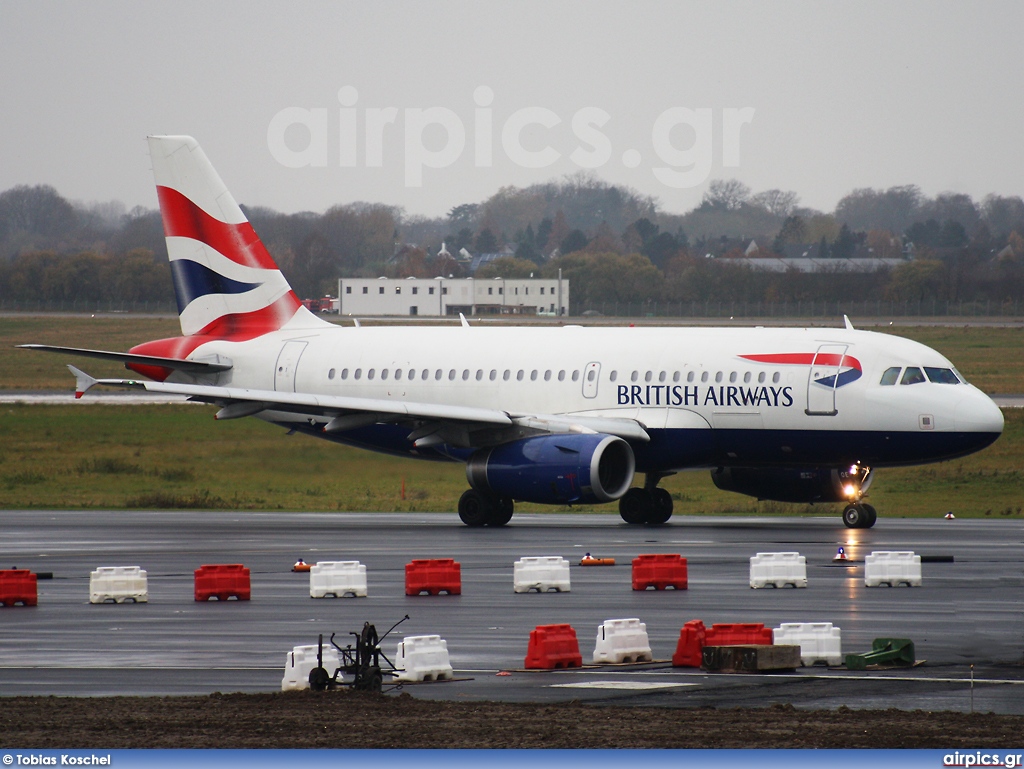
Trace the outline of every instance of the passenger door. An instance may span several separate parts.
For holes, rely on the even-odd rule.
[[[807,406],[804,412],[810,416],[834,416],[838,413],[835,393],[842,362],[849,345],[833,344],[820,345],[811,363],[807,386]]]

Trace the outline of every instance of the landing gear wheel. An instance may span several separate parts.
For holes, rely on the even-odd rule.
[[[666,523],[671,517],[673,512],[673,501],[670,494],[667,490],[660,488],[655,488],[650,494],[652,507],[646,519],[646,523],[658,525]]]
[[[514,503],[512,499],[508,498],[499,498],[493,506],[493,513],[486,524],[490,526],[503,526],[509,523],[514,514]]]
[[[328,688],[330,680],[330,676],[325,668],[321,667],[314,667],[309,674],[309,683],[311,691],[324,691]]]
[[[492,517],[494,509],[489,499],[474,489],[469,489],[463,493],[459,501],[458,508],[459,515],[464,524],[471,527],[481,527],[487,524]]]
[[[857,503],[849,505],[844,509],[842,517],[844,524],[849,528],[855,529],[866,528],[870,528],[874,523],[877,517],[877,513],[871,505]]]
[[[652,507],[650,497],[644,489],[635,487],[630,489],[619,499],[619,510],[621,518],[628,524],[642,524],[647,522],[650,509]]]

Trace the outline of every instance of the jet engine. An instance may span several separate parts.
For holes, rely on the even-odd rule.
[[[855,465],[844,468],[816,467],[808,468],[774,468],[720,467],[711,471],[713,483],[720,489],[739,493],[760,499],[794,503],[828,502],[846,502],[860,498],[871,483],[871,469]]]
[[[473,455],[467,464],[467,477],[470,484],[477,491],[491,496],[544,504],[603,503],[618,499],[630,488],[635,470],[635,461],[631,446],[622,438],[601,434],[555,434],[528,438],[480,450]]]

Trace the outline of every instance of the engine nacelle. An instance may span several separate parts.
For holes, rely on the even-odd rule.
[[[870,484],[870,469],[856,466],[840,469],[827,467],[807,468],[775,468],[721,467],[711,471],[712,480],[719,489],[740,493],[760,499],[794,503],[828,502],[845,502],[859,499]]]
[[[500,497],[543,504],[602,503],[618,499],[630,488],[635,471],[634,455],[628,443],[619,437],[601,434],[559,434],[532,437],[477,451],[467,463],[467,477],[471,486],[478,491]]]

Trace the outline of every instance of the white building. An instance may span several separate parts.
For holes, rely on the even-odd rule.
[[[343,315],[370,316],[439,316],[463,314],[468,315],[568,315],[569,301],[569,281],[565,279],[522,278],[518,279],[426,278],[391,279],[382,277],[377,279],[361,278],[339,278],[336,311]]]

